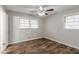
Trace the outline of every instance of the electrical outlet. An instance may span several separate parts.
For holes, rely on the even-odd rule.
[[[5,43],[2,44],[5,45]]]

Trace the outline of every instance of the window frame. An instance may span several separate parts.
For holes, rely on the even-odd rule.
[[[79,15],[79,12],[71,13],[70,14],[64,15],[64,29],[72,29],[73,30],[73,29],[77,29],[77,28],[66,28],[66,24],[67,22],[66,22],[66,17],[69,17],[69,16],[75,16],[75,15]],[[79,29],[79,28],[78,28]]]
[[[25,17],[20,17],[19,15],[19,27],[21,29],[26,29],[26,28],[26,27],[21,27],[20,25],[22,25],[20,22],[20,20],[21,18],[25,20]],[[29,23],[29,19],[27,19],[28,21],[28,23],[23,22],[25,23],[23,23],[24,25],[27,24],[29,25],[27,28],[27,30],[29,27],[30,29],[30,24]]]
[[[31,22],[32,19],[27,18],[19,16],[15,16],[18,17],[19,21],[19,26],[18,24],[19,29],[35,29],[39,28],[39,24],[38,20],[36,20],[37,22],[37,27],[34,27],[34,28],[30,26],[33,25]],[[25,20],[28,20],[29,27],[21,27],[20,24],[21,26],[20,20],[21,18]],[[33,20],[34,20],[34,19],[33,18]],[[25,23],[24,22],[24,24],[25,24]]]

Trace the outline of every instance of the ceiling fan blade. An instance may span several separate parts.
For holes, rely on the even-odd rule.
[[[30,12],[37,12],[38,9],[29,9]]]
[[[45,15],[48,15],[48,13],[45,13]]]
[[[37,10],[33,10],[30,12],[37,12]]]
[[[49,10],[45,10],[48,11],[53,11],[55,9],[47,9]]]

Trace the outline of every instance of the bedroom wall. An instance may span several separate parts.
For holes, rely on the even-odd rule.
[[[79,12],[79,7],[75,8],[71,8],[73,9],[63,11],[55,14],[45,19],[45,33],[44,31],[45,35],[44,37],[49,38],[49,39],[57,41],[70,46],[77,48],[79,48],[79,29],[64,29],[64,23],[65,25],[64,20],[65,22],[64,16],[74,13]]]
[[[7,12],[9,16],[9,26],[8,24],[9,28],[9,41],[8,39],[9,43],[14,43],[18,42],[27,41],[33,39],[41,38],[43,36],[42,32],[43,34],[43,27],[42,29],[43,25],[43,20],[40,18],[36,17],[26,14],[15,12],[7,11],[9,12]],[[33,28],[29,29],[31,28],[27,29],[22,29],[18,28],[17,24],[18,26],[18,23],[19,25],[18,20],[14,20],[13,17],[13,16],[18,16],[25,17],[27,20],[27,18],[30,19],[34,19],[38,21],[39,23],[39,28],[35,29],[34,28],[32,29]]]

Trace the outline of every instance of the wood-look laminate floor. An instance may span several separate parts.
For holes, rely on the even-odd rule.
[[[78,54],[79,52],[79,50],[65,45],[58,43],[54,41],[53,41],[43,38],[39,39],[23,42],[21,43],[13,44],[9,45],[6,50],[7,52],[5,53],[10,54]]]

